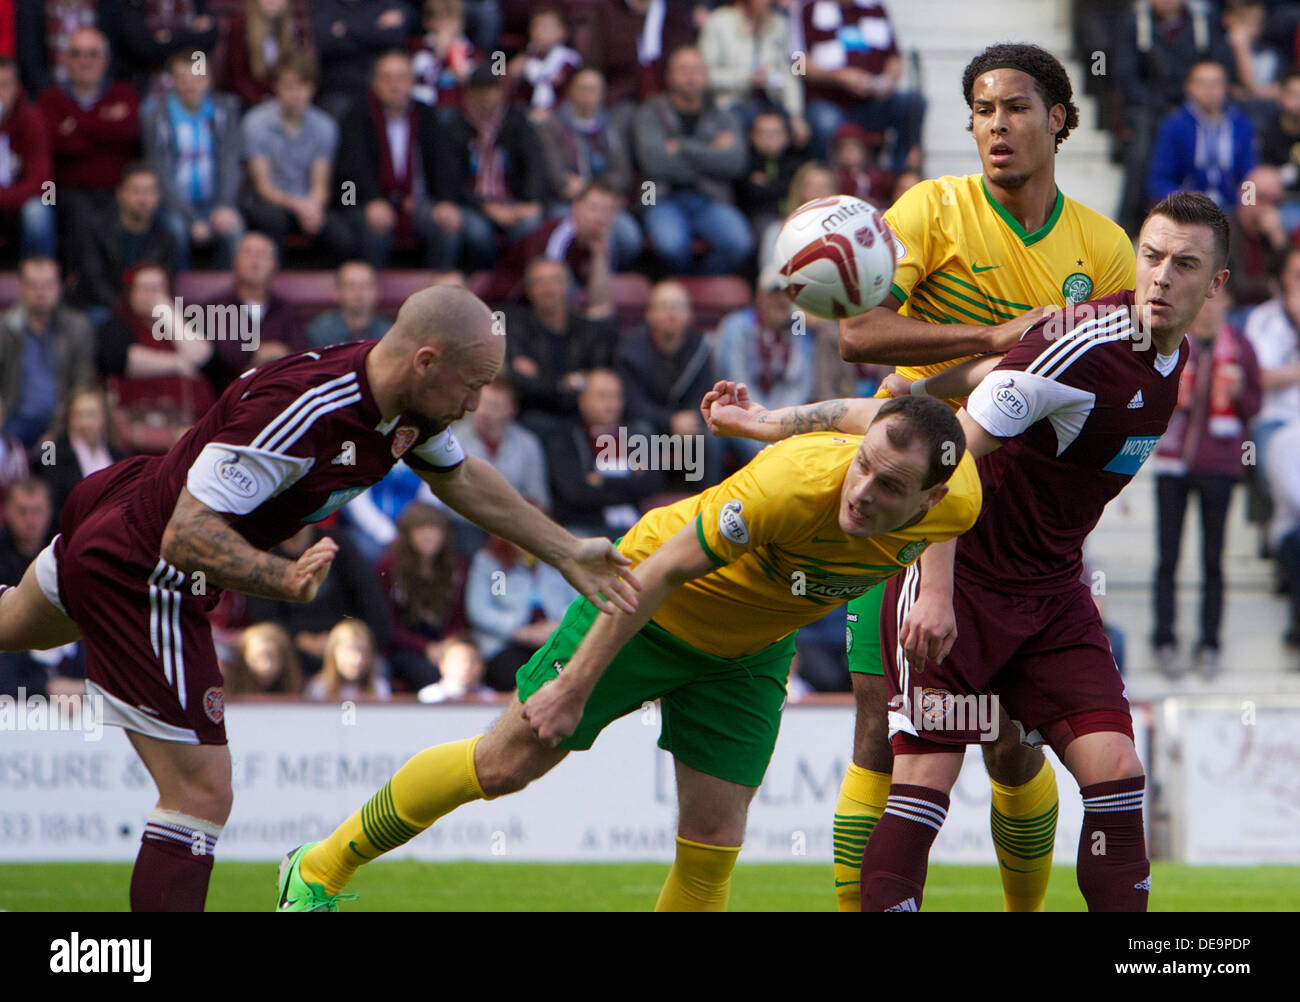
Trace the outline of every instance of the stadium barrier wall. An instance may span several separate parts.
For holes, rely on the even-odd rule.
[[[355,705],[236,703],[228,708],[227,721],[234,766],[235,806],[217,850],[223,859],[272,860],[300,842],[321,838],[372,794],[411,755],[430,745],[485,731],[501,710],[495,706]],[[618,861],[671,859],[676,818],[672,759],[657,747],[658,707],[650,706],[609,726],[590,752],[573,755],[521,794],[463,807],[392,856],[425,860]],[[135,858],[142,824],[156,799],[148,777],[120,730],[105,727],[98,742],[74,731],[0,733],[0,861],[104,860],[129,861]],[[751,811],[744,860],[830,863],[831,821],[852,738],[853,706],[839,704],[788,707],[775,754]],[[989,788],[977,748],[971,748],[933,855],[935,862],[988,863],[994,859],[988,825]],[[1065,770],[1054,760],[1061,783],[1061,806],[1056,853],[1061,861],[1073,860],[1081,817],[1080,801]],[[1138,707],[1139,746],[1147,748],[1148,714]]]

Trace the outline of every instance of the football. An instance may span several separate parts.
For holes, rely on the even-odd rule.
[[[880,211],[859,198],[841,195],[816,199],[799,206],[786,220],[776,240],[774,256],[787,295],[797,307],[824,319],[839,319],[856,316],[878,306],[889,292],[895,265],[895,240]]]

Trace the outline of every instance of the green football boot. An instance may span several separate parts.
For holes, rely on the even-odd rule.
[[[328,895],[321,884],[308,882],[301,877],[300,866],[303,855],[318,842],[311,842],[300,846],[286,855],[279,865],[278,876],[279,897],[277,912],[338,912],[339,902],[358,899],[356,894],[344,894]]]

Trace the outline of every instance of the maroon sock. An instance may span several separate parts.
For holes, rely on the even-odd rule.
[[[1142,808],[1145,776],[1095,784],[1081,788],[1084,810],[1077,862],[1077,882],[1090,911],[1143,912],[1147,911],[1150,886],[1150,867],[1146,852]]]
[[[213,864],[216,839],[215,834],[178,822],[179,815],[157,811],[148,820],[134,868],[130,888],[131,911],[166,912],[203,912]],[[219,826],[204,823],[206,828],[219,830]]]
[[[886,808],[871,834],[862,860],[861,877],[861,912],[919,911],[930,849],[946,817],[949,801],[947,794],[927,787],[893,783],[891,787]]]

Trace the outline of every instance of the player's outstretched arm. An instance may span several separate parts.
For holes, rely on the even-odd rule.
[[[740,437],[769,442],[779,441],[794,435],[817,431],[839,431],[848,434],[863,434],[884,400],[868,398],[845,398],[782,408],[770,411],[751,401],[746,384],[718,381],[701,401],[701,412],[711,432],[718,437]]]
[[[196,499],[187,488],[183,488],[162,537],[160,554],[164,560],[188,574],[201,572],[212,586],[251,595],[283,601],[307,602],[313,598],[327,575],[338,548],[337,543],[328,537],[319,539],[294,562],[257,549],[229,525],[223,516]]]
[[[463,516],[488,532],[514,543],[561,571],[572,586],[602,611],[608,613],[617,608],[630,613],[636,609],[638,601],[635,591],[642,587],[628,569],[631,562],[616,549],[607,538],[579,539],[561,527],[524,499],[492,465],[474,456],[469,458],[447,473],[421,473],[422,477],[438,497]]]
[[[636,568],[643,587],[636,612],[618,612],[597,619],[555,681],[546,684],[524,704],[524,714],[542,741],[555,744],[572,734],[581,718],[585,705],[601,675],[625,643],[647,623],[658,609],[681,585],[714,569],[714,565],[700,543],[694,520],[668,540]]]
[[[842,320],[839,329],[840,353],[845,362],[902,365],[937,364],[970,355],[1005,352],[1017,342],[1025,331],[1051,312],[1051,307],[1038,307],[1018,317],[995,326],[981,326],[933,323],[899,315],[896,311],[900,304],[877,307],[859,316]],[[886,302],[897,304],[891,295]]]

